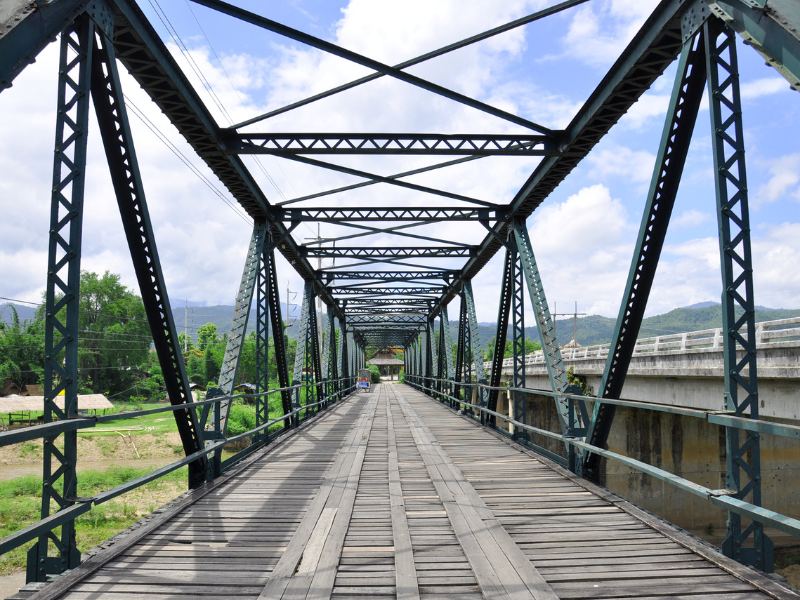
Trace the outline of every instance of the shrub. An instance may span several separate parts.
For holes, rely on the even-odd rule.
[[[230,409],[228,420],[227,430],[229,435],[238,435],[254,428],[256,424],[255,421],[255,410],[253,406],[248,406],[240,404],[234,404]]]
[[[380,371],[378,366],[374,365],[368,365],[368,368],[371,374],[371,382],[374,384],[380,383],[381,377]]]

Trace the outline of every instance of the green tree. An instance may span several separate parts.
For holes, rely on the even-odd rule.
[[[79,360],[80,378],[82,386],[98,393],[115,393],[132,386],[142,375],[142,368],[146,365],[152,340],[143,304],[140,298],[120,282],[120,276],[107,271],[101,276],[91,272],[81,272],[79,311]]]
[[[8,378],[20,386],[28,384],[42,381],[44,356],[43,348],[44,344],[43,323],[36,320],[24,323],[20,322],[17,311],[11,306],[11,322],[7,324],[0,321],[0,384]]]
[[[484,350],[484,360],[489,361],[493,359],[496,341],[496,336],[491,338]],[[541,350],[541,344],[526,337],[525,342],[525,354],[527,354]],[[513,354],[513,341],[507,337],[504,350],[504,358],[510,358]]]
[[[220,338],[216,324],[212,323],[206,323],[198,327],[197,332],[197,346],[201,351],[205,351],[207,347],[219,344]]]

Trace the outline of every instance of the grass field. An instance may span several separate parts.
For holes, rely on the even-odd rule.
[[[83,552],[97,545],[123,530],[141,518],[185,491],[187,476],[185,467],[107,503],[94,507],[90,512],[79,517],[76,521],[76,532],[79,549]],[[30,476],[18,478],[0,483],[0,537],[4,537],[39,519],[40,511],[41,477]],[[85,497],[94,495],[147,473],[151,470],[113,466],[103,471],[91,471],[82,473],[79,479],[79,495]],[[25,552],[32,543],[0,556],[0,576],[25,568]]]
[[[78,471],[78,496],[90,497],[152,471],[157,465],[172,462],[184,455],[172,412],[163,412],[132,418],[115,419],[78,432],[79,468],[82,461],[89,470]],[[116,534],[186,490],[186,471],[185,467],[96,508],[76,519],[79,550],[84,552]],[[38,520],[40,516],[41,475],[27,475],[0,482],[0,538],[8,535]],[[0,465],[36,467],[29,472],[41,472],[42,442],[37,440],[0,448]],[[255,407],[238,399],[231,408],[228,435],[235,435],[255,427]],[[26,552],[32,543],[0,556],[0,576],[24,569]],[[145,403],[131,404],[119,402],[113,411],[120,412],[163,407],[165,403]],[[272,394],[269,403],[269,418],[273,419],[282,414],[281,394]],[[110,466],[106,469],[93,469],[105,462]],[[269,429],[274,432],[282,427],[277,423]],[[305,393],[301,397],[301,404],[305,404]],[[222,458],[232,455],[226,451]],[[234,450],[244,446],[239,443]]]

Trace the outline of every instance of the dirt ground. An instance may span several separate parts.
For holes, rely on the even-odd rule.
[[[78,435],[78,445],[79,469],[94,465],[94,469],[106,467],[110,458],[114,458],[114,464],[129,466],[145,466],[165,463],[184,455],[178,432],[146,433],[136,430],[130,431],[117,430],[100,433],[94,432],[90,435]],[[5,480],[23,475],[36,474],[41,471],[42,441],[34,441],[0,448],[0,479]]]
[[[777,573],[785,578],[793,589],[800,592],[800,565],[796,564],[775,570]]]

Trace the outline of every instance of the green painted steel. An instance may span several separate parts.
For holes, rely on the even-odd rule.
[[[95,40],[95,26],[85,14],[63,32],[60,51],[56,127],[45,308],[44,423],[78,417],[78,320],[83,208],[92,64]],[[41,518],[47,519],[54,508],[57,513],[73,507],[77,494],[77,431],[72,429],[44,437]],[[37,543],[29,550],[27,560],[27,581],[45,581],[48,574],[55,574],[76,566],[80,561],[80,554],[77,548],[74,519],[62,521],[60,535],[51,529],[40,532]],[[55,402],[61,395],[64,401],[63,409]],[[50,543],[56,553],[50,557]]]
[[[555,131],[406,72],[405,68],[584,2],[569,0],[392,67],[220,0],[193,1],[374,70],[372,74],[250,120],[266,118],[380,77],[390,77],[533,130],[530,134],[477,135],[460,133],[246,133],[220,128],[138,5],[131,0],[62,1],[24,9],[23,17],[0,33],[0,88],[6,86],[57,30],[65,30],[62,46],[75,55],[60,76],[59,107],[75,101],[79,110],[58,117],[55,172],[74,175],[71,198],[58,195],[65,178],[54,177],[53,205],[68,215],[51,223],[47,308],[46,424],[28,434],[0,434],[0,446],[35,434],[45,436],[43,519],[2,546],[39,537],[29,559],[29,577],[36,580],[75,563],[74,516],[133,487],[125,486],[84,502],[75,503],[76,430],[90,425],[76,417],[77,277],[79,271],[88,94],[91,89],[126,235],[186,458],[135,482],[138,486],[182,465],[190,465],[190,486],[195,487],[233,463],[221,460],[227,414],[252,300],[256,291],[256,429],[248,433],[258,446],[269,441],[269,425],[295,424],[351,390],[354,372],[365,365],[367,347],[403,346],[406,376],[439,399],[495,422],[506,333],[510,325],[513,349],[510,394],[516,433],[526,432],[564,441],[568,459],[540,450],[597,480],[601,458],[618,460],[722,505],[731,514],[724,551],[738,560],[769,570],[772,550],[761,523],[793,530],[793,522],[761,508],[759,434],[799,437],[800,427],[759,420],[753,320],[753,295],[741,111],[733,30],[737,31],[796,87],[800,85],[800,5],[793,0],[662,0],[563,132]],[[697,416],[725,428],[729,491],[709,490],[605,449],[616,406],[634,406],[619,398],[657,265],[708,72],[723,285],[726,374],[725,412],[712,413],[638,403],[637,408]],[[586,411],[586,398],[569,386],[525,221],[680,53],[677,76],[610,353],[591,420]],[[255,221],[218,386],[193,407],[148,213],[116,66],[116,56]],[[491,155],[545,155],[511,201],[500,203],[406,181],[408,177]],[[358,176],[364,181],[271,204],[239,157],[235,152],[272,153],[308,165]],[[553,398],[562,427],[560,435],[525,425],[525,284],[544,350],[550,390],[536,392]],[[507,248],[490,386],[485,377],[472,280],[499,249]],[[290,387],[274,250],[278,249],[304,280],[300,334]],[[457,201],[447,206],[312,205],[297,203],[379,183]],[[466,156],[385,176],[312,158],[306,154],[462,154]],[[480,245],[424,234],[413,227],[458,220],[489,230]],[[325,222],[351,231],[307,244],[297,243],[292,231],[306,221]],[[455,364],[452,356],[447,308],[456,295],[461,297]],[[269,391],[268,354],[270,330],[277,358],[279,389]],[[327,304],[325,340],[321,349],[314,298]],[[414,246],[362,244],[362,237],[388,235]],[[345,259],[345,263],[315,270],[307,260],[311,257]],[[269,394],[281,394],[284,415],[269,417]],[[465,259],[460,269],[416,259]],[[59,389],[67,395],[63,415],[53,407]],[[59,557],[47,557],[47,538],[56,543]],[[70,144],[74,158],[64,160],[62,144]],[[202,431],[214,406],[213,431]],[[55,448],[54,440],[65,439],[63,452]]]
[[[561,395],[568,390],[567,376],[559,346],[556,339],[554,325],[545,294],[544,288],[528,234],[524,222],[517,222],[513,230],[519,259],[526,283],[541,342],[546,367],[551,388],[555,393],[560,394],[556,398],[556,406],[559,418],[564,432],[568,430],[570,423],[570,410],[569,401]]]
[[[686,42],[680,57],[654,167],[637,239],[611,342],[612,350],[608,354],[598,392],[603,398],[620,398],[648,300],[684,167],[706,81],[705,49],[701,33]],[[615,414],[615,404],[597,403],[594,407],[588,429],[587,440],[594,446],[605,447]],[[600,456],[596,454],[587,454],[582,460],[582,475],[602,483]]]
[[[719,234],[719,245],[722,270],[722,305],[725,407],[739,416],[757,419],[759,415],[758,383],[756,353],[755,316],[748,198],[743,131],[735,34],[718,19],[709,19],[704,28]],[[745,431],[743,437],[737,428],[726,427],[726,484],[739,500],[745,500],[757,506],[762,505],[759,432]],[[773,566],[772,544],[758,521],[743,524],[740,513],[731,510],[728,516],[727,535],[722,545],[722,552],[740,561],[770,572]]]
[[[233,321],[226,345],[217,385],[222,394],[228,395],[232,393],[238,369],[241,352],[249,319],[260,263],[267,226],[263,223],[254,223],[253,229],[238,292],[235,303]],[[220,404],[220,414],[219,418],[221,430],[225,432],[227,428],[227,419],[230,406],[229,402]],[[257,411],[257,421],[260,416],[261,411]]]

